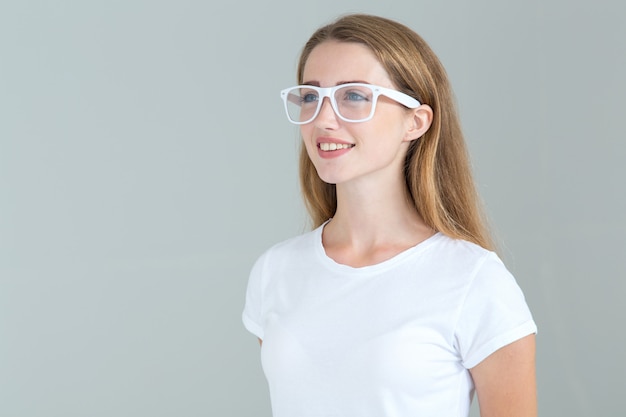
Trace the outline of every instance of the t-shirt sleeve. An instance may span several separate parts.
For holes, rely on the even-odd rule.
[[[242,316],[243,323],[246,329],[261,339],[263,339],[262,314],[263,284],[263,272],[265,255],[259,258],[255,263],[250,274],[246,293],[245,304]]]
[[[514,278],[501,261],[495,254],[491,253],[478,268],[468,290],[461,312],[455,335],[457,346],[461,354],[463,365],[469,370],[497,350],[509,344],[526,336],[537,332],[537,328],[522,292]]]

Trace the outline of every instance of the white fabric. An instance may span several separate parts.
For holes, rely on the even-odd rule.
[[[473,393],[473,384],[468,370],[499,348],[536,331],[536,327],[519,286],[496,255],[468,242],[456,240],[438,234],[389,260],[373,266],[354,268],[336,263],[326,255],[321,241],[322,227],[272,247],[258,259],[250,275],[243,318],[246,328],[264,341],[261,350],[262,365],[268,381],[274,417],[467,417]]]

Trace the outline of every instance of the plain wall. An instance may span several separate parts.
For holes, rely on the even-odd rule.
[[[538,325],[538,379],[541,416],[609,416],[623,413],[625,278],[626,149],[624,131],[626,84],[626,14],[621,0],[427,1],[320,0],[310,4],[285,0],[270,2],[144,1],[0,1],[0,416],[24,417],[83,416],[270,416],[267,386],[261,370],[258,343],[244,329],[240,318],[249,269],[258,255],[270,245],[308,229],[297,185],[298,130],[286,122],[278,91],[295,83],[295,61],[302,45],[315,28],[346,12],[369,12],[396,19],[412,27],[428,41],[446,66],[456,93],[478,183],[507,264],[523,289]]]

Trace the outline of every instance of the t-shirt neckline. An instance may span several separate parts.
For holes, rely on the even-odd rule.
[[[360,267],[355,267],[348,265],[339,263],[327,255],[322,240],[323,228],[333,219],[329,219],[317,228],[314,232],[314,238],[315,250],[319,259],[328,268],[335,271],[360,275],[361,274],[368,275],[375,272],[379,272],[393,267],[409,258],[425,251],[444,236],[441,232],[437,232],[426,239],[384,261],[371,265]]]

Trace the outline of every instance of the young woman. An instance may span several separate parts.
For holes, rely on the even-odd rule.
[[[476,390],[482,417],[536,416],[535,338],[536,327],[518,285],[494,252],[481,216],[461,129],[445,71],[427,44],[408,27],[387,19],[366,15],[348,15],[316,31],[304,47],[298,67],[298,86],[281,91],[290,122],[300,125],[303,144],[300,162],[301,189],[315,226],[314,230],[272,247],[258,259],[251,273],[243,316],[244,325],[262,341],[262,364],[268,381],[274,417],[420,417],[467,416]]]

